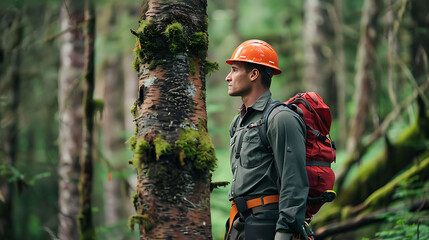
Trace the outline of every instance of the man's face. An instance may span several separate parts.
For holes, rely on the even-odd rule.
[[[251,80],[250,76],[251,72],[247,73],[244,63],[240,62],[234,62],[231,66],[231,70],[229,74],[227,76],[225,80],[228,82],[228,94],[231,96],[244,96],[250,93],[251,87]]]

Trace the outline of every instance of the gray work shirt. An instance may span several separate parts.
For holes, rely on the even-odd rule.
[[[268,150],[261,141],[258,131],[258,127],[254,127],[254,123],[260,120],[263,116],[264,109],[269,107],[269,103],[273,102],[270,91],[267,91],[251,106],[246,109],[242,106],[241,112],[231,124],[230,131],[232,136],[230,142],[230,161],[233,177],[229,195],[230,201],[239,196],[248,197],[256,197],[279,194],[279,217],[276,228],[276,232],[297,232],[296,228],[302,225],[305,217],[306,203],[309,188],[306,170],[305,139],[306,129],[305,124],[300,116],[286,106],[278,106],[271,113],[268,119],[267,137],[272,150]],[[242,145],[238,156],[236,157],[238,141],[242,136]]]

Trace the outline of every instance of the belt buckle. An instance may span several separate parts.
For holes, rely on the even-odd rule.
[[[238,212],[243,213],[245,213],[248,209],[246,201],[244,198],[245,197],[238,197],[234,199],[235,204],[237,208]]]

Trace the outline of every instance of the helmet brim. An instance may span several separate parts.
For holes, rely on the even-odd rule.
[[[230,65],[231,65],[235,62],[246,62],[261,65],[272,68],[274,70],[273,75],[278,75],[282,73],[282,71],[277,67],[273,65],[267,64],[262,63],[246,59],[246,60],[229,59],[225,62]]]

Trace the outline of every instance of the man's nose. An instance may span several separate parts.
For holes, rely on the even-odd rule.
[[[226,76],[225,81],[227,81],[228,82],[232,80],[231,77],[231,73],[230,73]]]

